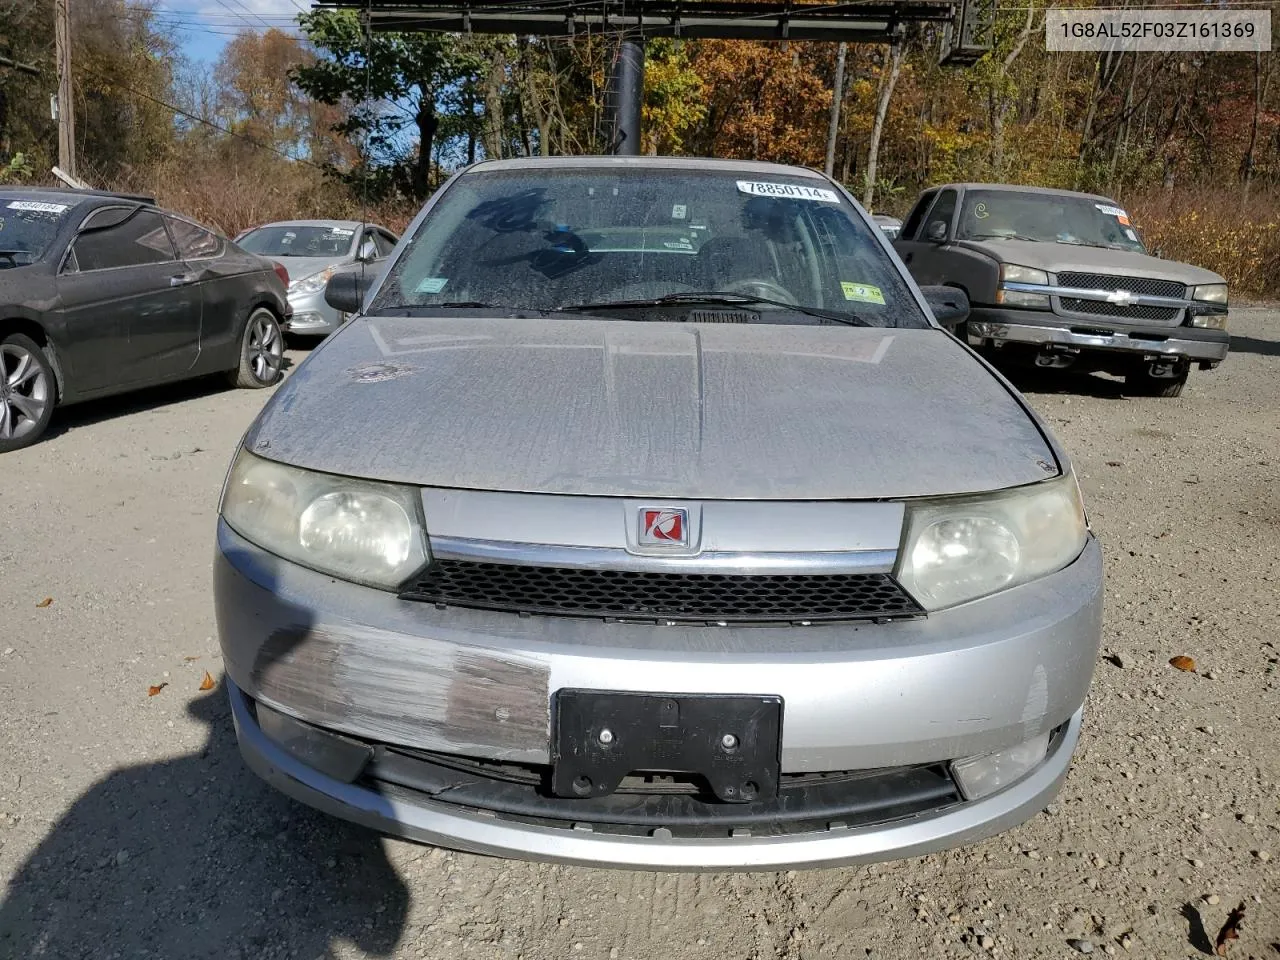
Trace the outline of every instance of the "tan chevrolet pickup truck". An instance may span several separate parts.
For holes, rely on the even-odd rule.
[[[1104,196],[1032,187],[961,182],[934,187],[921,194],[892,245],[920,285],[950,285],[964,289],[972,305],[969,318],[954,331],[983,352],[1044,367],[1103,371],[1125,377],[1126,390],[1137,395],[1172,397],[1180,394],[1193,364],[1207,370],[1216,367],[1228,354],[1227,285],[1222,277],[1203,268],[1163,259],[1148,252],[1124,208]]]

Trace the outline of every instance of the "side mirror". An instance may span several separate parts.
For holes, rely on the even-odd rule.
[[[344,313],[355,314],[360,312],[365,296],[375,280],[375,274],[371,271],[360,269],[335,271],[327,282],[324,294],[325,302],[330,306]]]
[[[357,261],[366,263],[371,262],[377,259],[377,251],[375,246],[371,243],[367,243],[361,247],[357,256]]]
[[[1152,255],[1157,258],[1162,258],[1163,255],[1161,247],[1158,246],[1152,251]]]
[[[936,243],[945,243],[948,237],[948,226],[946,222],[941,220],[937,220],[930,223],[927,229],[926,238],[930,241]]]
[[[965,291],[952,286],[932,285],[920,287],[921,291],[934,316],[941,325],[952,332],[969,317],[970,303]]]

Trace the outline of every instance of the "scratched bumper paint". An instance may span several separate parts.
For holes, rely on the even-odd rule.
[[[227,674],[244,693],[307,722],[374,741],[511,761],[548,763],[551,695],[567,687],[647,692],[781,695],[785,699],[782,766],[786,772],[861,769],[945,760],[1007,748],[1067,722],[1083,706],[1101,633],[1101,554],[1092,538],[1079,560],[1053,576],[913,622],[744,628],[658,627],[451,609],[442,610],[325,576],[280,560],[251,545],[220,522],[215,570],[216,609]]]

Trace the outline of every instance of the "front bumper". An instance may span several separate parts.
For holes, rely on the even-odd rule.
[[[289,303],[293,311],[292,316],[286,325],[287,332],[304,335],[327,335],[337,330],[344,322],[344,315],[324,301],[324,290],[309,294],[289,294]]]
[[[1227,356],[1230,340],[1228,331],[1180,326],[1140,326],[1118,325],[1104,319],[1072,321],[1047,312],[980,307],[974,307],[967,322],[970,345],[1014,343],[1042,346],[1059,346],[1087,350],[1103,350],[1164,357],[1182,357],[1201,362],[1219,362]]]
[[[216,609],[241,748],[251,768],[287,793],[320,809],[392,834],[479,853],[648,869],[733,869],[853,863],[920,854],[995,834],[1033,815],[1055,794],[1068,768],[1100,639],[1102,557],[1093,539],[1077,562],[1051,577],[917,621],[752,628],[658,627],[435,608],[318,574],[269,556],[220,523],[215,571]],[[530,764],[549,764],[549,707],[554,691],[566,688],[694,694],[773,694],[784,699],[782,772],[867,770],[944,761],[1003,749],[1055,729],[1060,731],[1043,762],[1022,780],[986,798],[856,827],[833,826],[789,835],[704,837],[632,836],[516,821],[402,791],[335,779],[302,762],[262,733],[248,699],[320,728],[374,742],[451,755]]]

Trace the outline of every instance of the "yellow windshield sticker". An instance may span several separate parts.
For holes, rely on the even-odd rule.
[[[846,300],[880,304],[885,305],[884,297],[880,288],[872,285],[842,281],[841,285],[844,296]]]

